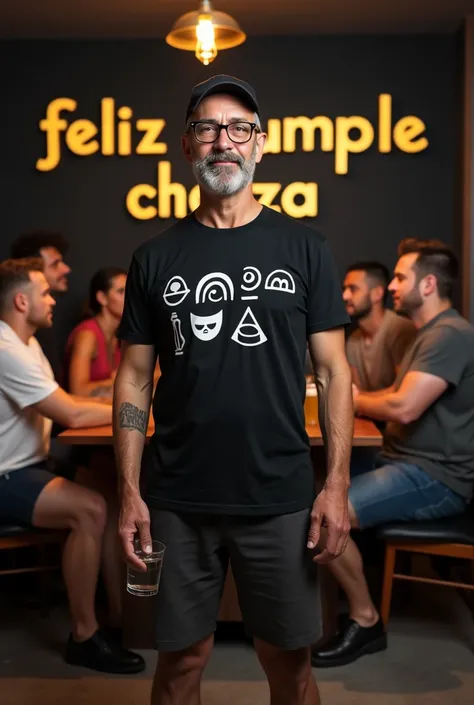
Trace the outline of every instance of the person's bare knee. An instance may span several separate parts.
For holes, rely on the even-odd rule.
[[[83,498],[81,510],[77,513],[75,518],[79,525],[83,527],[87,523],[87,529],[95,534],[102,535],[105,529],[107,518],[107,505],[105,500],[100,493],[89,491],[88,496]]]
[[[257,639],[255,639],[255,648],[261,665],[267,676],[271,691],[292,693],[297,702],[304,702],[304,696],[310,682],[313,678],[310,659],[310,648],[304,648],[289,650],[284,650]]]
[[[211,634],[210,636],[183,650],[174,652],[161,652],[159,658],[155,676],[155,681],[165,682],[169,684],[174,683],[177,688],[185,687],[183,688],[192,687],[199,683],[212,651],[214,638]]]
[[[34,508],[32,524],[41,528],[58,528],[81,529],[96,535],[101,535],[105,527],[107,515],[107,509],[105,501],[100,494],[78,486],[74,483],[60,477],[56,477],[44,487],[38,498]]]

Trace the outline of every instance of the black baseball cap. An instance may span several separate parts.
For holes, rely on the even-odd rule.
[[[186,114],[186,121],[204,99],[210,95],[218,93],[227,93],[235,96],[239,98],[255,112],[260,118],[260,112],[255,91],[248,83],[235,77],[223,74],[218,74],[194,86],[192,90],[191,95]]]

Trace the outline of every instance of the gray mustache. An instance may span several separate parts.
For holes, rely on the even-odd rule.
[[[212,164],[219,161],[226,161],[238,163],[241,166],[244,160],[240,157],[231,152],[223,152],[221,153],[212,153],[207,156],[204,161],[206,165]]]

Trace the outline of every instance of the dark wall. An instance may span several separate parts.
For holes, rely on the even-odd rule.
[[[3,218],[0,257],[7,256],[11,241],[22,231],[35,228],[60,229],[73,243],[68,260],[73,269],[70,293],[58,308],[59,319],[70,316],[85,291],[92,272],[103,265],[127,265],[132,252],[139,243],[165,228],[168,220],[135,221],[125,210],[125,195],[134,184],[145,182],[156,185],[156,165],[159,158],[171,160],[174,179],[190,188],[193,183],[191,172],[181,156],[179,140],[190,86],[213,73],[228,72],[250,80],[258,91],[264,119],[303,115],[314,116],[364,115],[376,126],[378,93],[391,93],[395,120],[410,113],[418,116],[427,124],[428,150],[411,156],[395,149],[389,154],[378,154],[376,144],[362,154],[351,156],[349,174],[340,177],[334,173],[334,153],[304,153],[298,148],[295,154],[267,155],[257,171],[256,181],[313,181],[319,184],[319,215],[306,222],[322,231],[331,241],[341,269],[356,258],[378,258],[393,267],[398,239],[405,236],[438,237],[452,243],[455,114],[460,110],[455,98],[455,38],[447,36],[417,37],[316,37],[250,38],[242,48],[220,53],[212,66],[203,68],[191,54],[170,49],[162,40],[70,42],[2,42],[0,60],[6,76],[2,88],[3,108],[1,112]],[[45,154],[45,135],[37,128],[49,102],[58,97],[73,97],[80,105],[69,119],[88,118],[100,125],[100,99],[109,96],[115,98],[117,106],[129,105],[137,117],[163,117],[167,122],[163,137],[169,148],[166,156],[78,157],[67,152],[62,136],[62,164],[52,172],[42,173],[35,169],[36,160]]]

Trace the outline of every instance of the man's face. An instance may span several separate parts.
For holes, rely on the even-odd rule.
[[[417,277],[414,266],[418,257],[418,253],[411,253],[401,257],[398,261],[395,268],[394,277],[389,286],[389,290],[392,294],[395,311],[402,313],[410,317],[423,305],[423,298],[420,292],[420,282],[417,282]]]
[[[31,282],[27,295],[28,302],[27,315],[27,321],[33,328],[47,328],[52,326],[53,318],[53,308],[56,303],[50,292],[50,288],[43,273],[38,271],[34,271],[29,274]]]
[[[52,292],[65,292],[68,288],[68,278],[67,276],[71,270],[69,266],[63,261],[63,257],[59,251],[54,247],[45,247],[40,249],[40,253],[44,263],[44,275]]]
[[[354,270],[347,273],[344,280],[343,287],[343,297],[348,315],[355,320],[359,320],[367,316],[371,313],[373,305],[371,298],[371,291],[365,271]]]
[[[183,148],[186,158],[192,165],[195,176],[200,186],[206,191],[217,196],[231,196],[243,190],[252,182],[256,165],[261,161],[266,137],[265,133],[253,131],[250,140],[244,143],[234,142],[228,135],[225,129],[221,130],[215,142],[209,143],[198,142],[192,127],[183,138]],[[205,122],[200,128],[203,140],[212,130],[212,124],[255,123],[255,114],[235,97],[224,94],[217,94],[204,99],[192,116],[192,122]],[[240,126],[234,126],[237,135],[245,134],[244,125]]]

